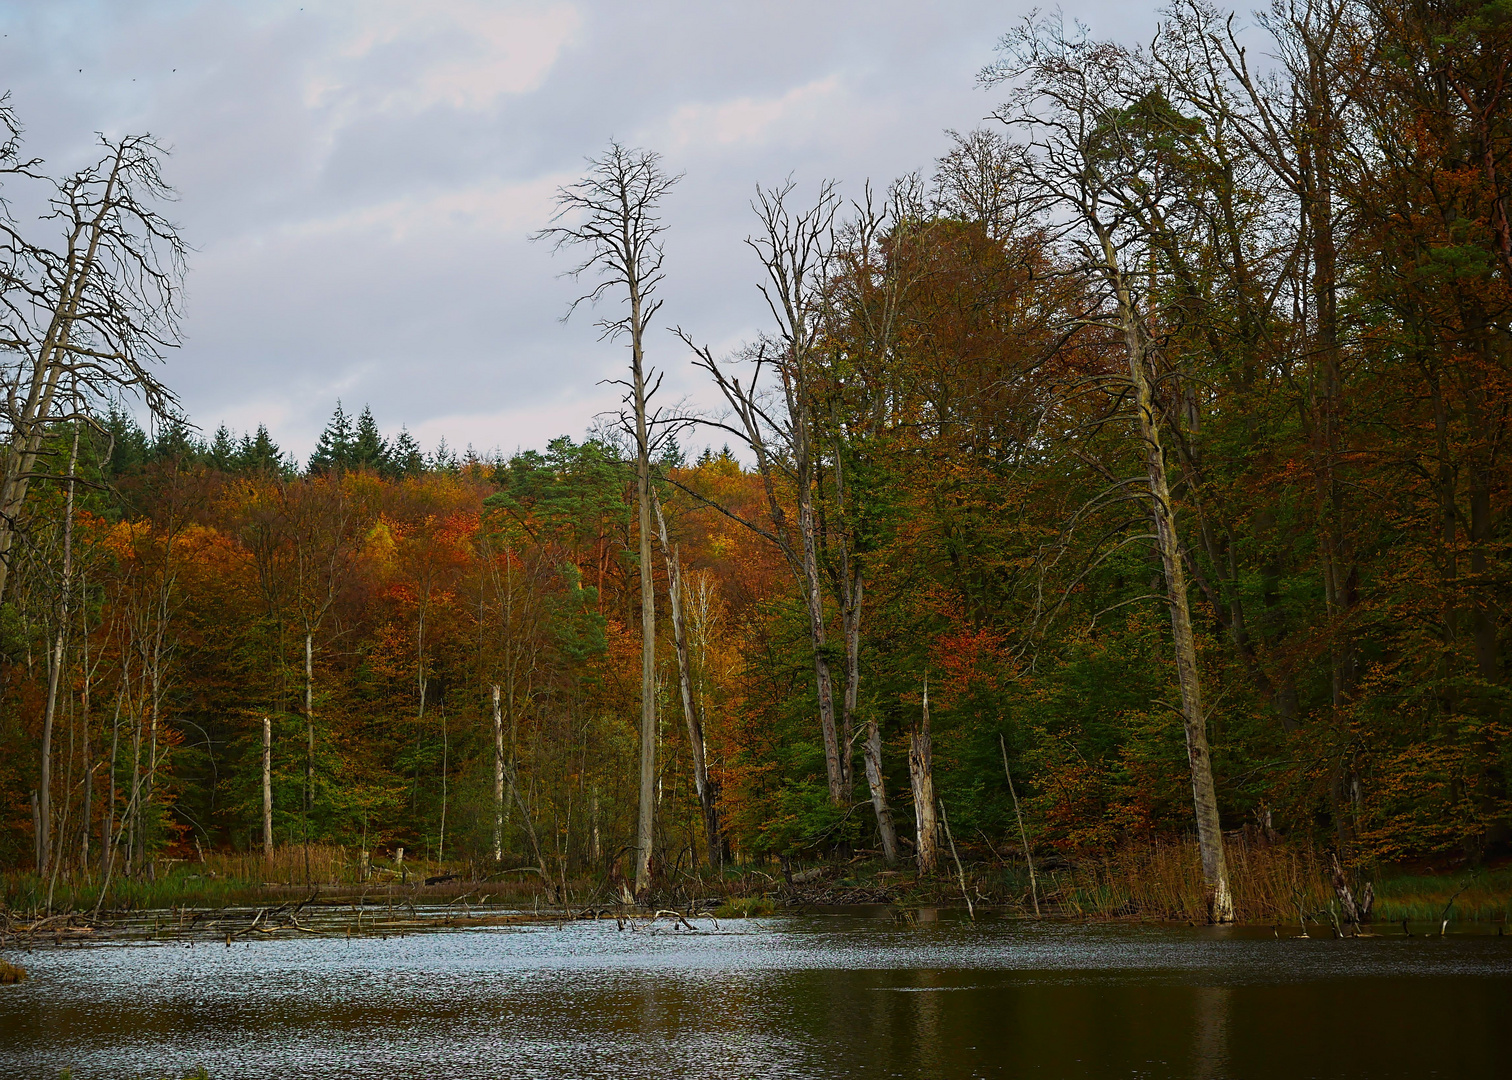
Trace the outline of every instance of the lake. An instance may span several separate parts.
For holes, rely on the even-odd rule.
[[[674,929],[670,921],[620,931],[614,920],[346,940],[308,935],[227,945],[148,942],[6,953],[31,971],[30,982],[0,989],[0,1076],[54,1078],[65,1067],[79,1080],[182,1072],[204,1065],[214,1079],[301,1077],[697,1078],[1216,1077],[1504,1077],[1512,1075],[1512,938],[1471,934],[1350,940],[1275,938],[1269,928],[1203,928],[989,919],[976,924],[926,910],[915,925],[883,911],[730,921]]]

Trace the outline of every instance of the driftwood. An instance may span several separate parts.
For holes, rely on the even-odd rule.
[[[1332,856],[1332,869],[1331,882],[1347,922],[1354,924],[1357,934],[1361,925],[1371,921],[1374,898],[1373,884],[1367,882],[1357,899],[1350,887],[1336,852]]]

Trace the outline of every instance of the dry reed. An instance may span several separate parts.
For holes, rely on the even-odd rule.
[[[311,844],[308,849],[308,865],[306,861],[306,849],[301,845],[277,847],[269,857],[259,850],[243,852],[206,852],[201,872],[217,877],[252,883],[295,885],[307,882],[325,885],[357,883],[360,871],[356,853],[335,845]]]
[[[1076,914],[1205,922],[1209,916],[1209,900],[1196,843],[1188,840],[1129,845],[1104,858],[1082,862],[1074,870],[1055,876],[1056,894],[1052,897],[1063,908]],[[1241,834],[1228,839],[1225,846],[1236,919],[1243,922],[1291,922],[1325,908],[1333,894],[1323,860],[1312,848],[1267,841]]]

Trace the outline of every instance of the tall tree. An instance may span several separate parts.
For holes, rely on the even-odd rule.
[[[382,471],[387,467],[389,450],[387,442],[382,436],[369,407],[365,406],[357,421],[350,455],[352,467],[365,468]]]
[[[1155,548],[1163,570],[1202,863],[1214,922],[1232,922],[1234,912],[1218,808],[1177,510],[1168,477],[1166,407],[1158,400],[1160,339],[1151,329],[1146,263],[1152,244],[1146,224],[1150,217],[1170,212],[1170,195],[1162,184],[1161,138],[1150,137],[1143,111],[1160,90],[1145,59],[1112,44],[1094,41],[1083,30],[1068,34],[1059,18],[1034,15],[1004,41],[1005,60],[984,77],[989,85],[1008,84],[1011,97],[996,115],[1031,139],[1036,174],[1047,194],[1069,218],[1067,237],[1097,292],[1098,306],[1082,321],[1100,323],[1121,346],[1128,377],[1119,379],[1132,410],[1132,429],[1141,456]]]
[[[651,466],[653,419],[647,406],[659,380],[645,365],[644,333],[662,304],[655,292],[664,278],[662,236],[666,228],[660,217],[661,203],[680,177],[665,173],[658,154],[613,142],[604,153],[590,160],[587,175],[557,192],[557,221],[570,222],[544,229],[538,236],[551,239],[556,249],[580,250],[585,254],[570,272],[576,279],[586,275],[597,278],[594,287],[574,301],[568,315],[584,302],[595,303],[609,292],[624,289],[625,311],[617,317],[606,317],[598,323],[604,339],[627,338],[631,354],[629,379],[617,381],[625,388],[635,448],[642,647],[639,814],[636,835],[635,892],[643,896],[650,888],[656,794],[656,749],[655,608],[652,554]]]
[[[762,262],[766,280],[759,286],[776,326],[775,334],[751,346],[742,357],[752,368],[746,380],[727,374],[709,349],[682,335],[729,405],[734,419],[716,425],[742,441],[753,454],[766,498],[764,523],[720,509],[778,546],[796,579],[806,614],[830,804],[848,808],[852,790],[850,735],[838,726],[820,560],[821,530],[820,487],[826,449],[818,389],[822,374],[829,283],[835,244],[835,220],[841,204],[833,183],[824,183],[812,208],[794,211],[789,205],[795,185],[790,182],[776,189],[759,189],[754,206],[761,228],[748,242]],[[761,380],[770,372],[779,386],[771,401]],[[788,498],[795,504],[796,514],[789,513]]]
[[[345,414],[342,403],[338,400],[332,419],[320,435],[310,460],[308,470],[311,474],[331,471],[343,471],[353,465],[354,435],[350,418]]]

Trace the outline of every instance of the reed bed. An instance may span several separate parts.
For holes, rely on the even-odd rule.
[[[1375,920],[1382,923],[1406,920],[1413,923],[1464,922],[1506,923],[1512,919],[1512,867],[1505,867],[1498,870],[1441,875],[1405,875],[1383,879],[1377,887]]]
[[[360,853],[337,845],[311,844],[307,849],[301,845],[277,846],[270,855],[260,850],[240,852],[212,852],[205,855],[203,863],[193,864],[204,875],[252,883],[292,885],[307,884],[335,885],[360,883]],[[417,873],[421,870],[411,863],[411,873]]]
[[[1205,923],[1209,917],[1209,899],[1197,847],[1194,841],[1157,841],[1149,844],[1129,845],[1104,858],[1082,862],[1070,871],[1051,875],[1049,900],[1069,913],[1102,917],[1133,917]],[[1242,922],[1291,922],[1325,908],[1334,895],[1325,862],[1315,849],[1242,836],[1230,838],[1225,845],[1236,919]]]

